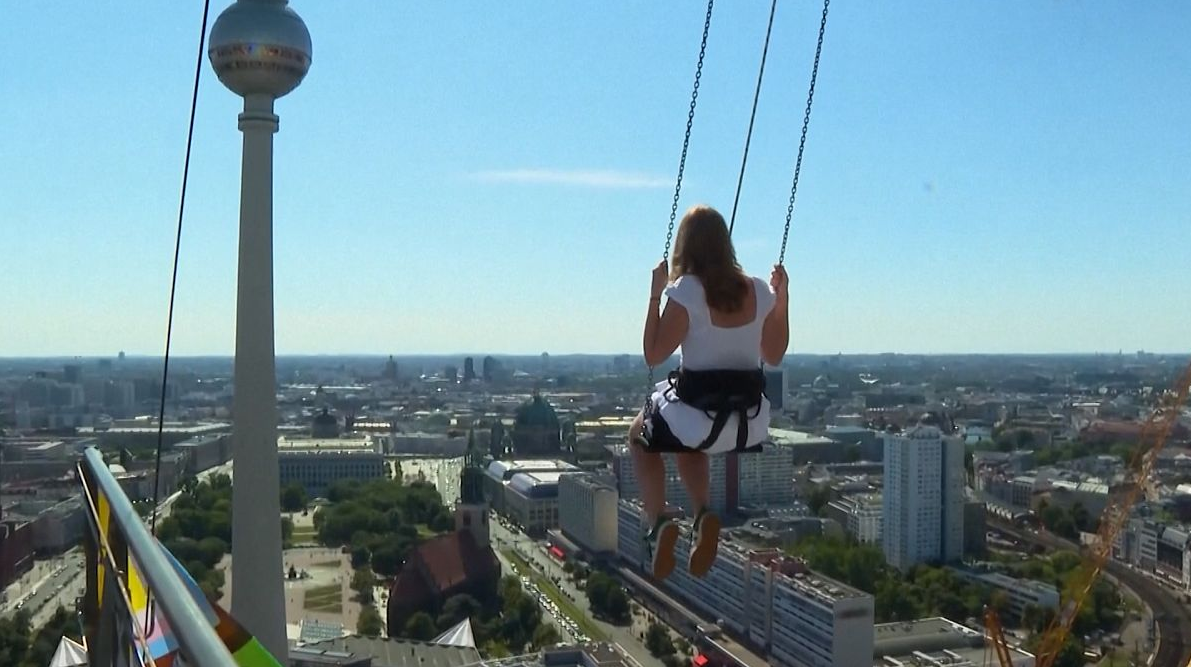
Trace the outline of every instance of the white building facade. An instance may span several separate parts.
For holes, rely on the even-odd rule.
[[[795,472],[793,453],[790,449],[769,443],[764,443],[760,452],[738,455],[738,497],[740,506],[749,506],[787,505],[795,500],[793,480]]]
[[[904,571],[920,563],[955,561],[961,559],[963,550],[964,446],[961,439],[945,437],[937,426],[920,424],[899,435],[886,435],[884,450],[883,531],[882,541],[886,562]]]
[[[602,483],[594,476],[586,473],[563,474],[558,481],[558,509],[559,525],[564,535],[585,550],[595,554],[614,553],[617,549],[618,524],[618,494],[615,488]]]
[[[281,436],[278,441],[278,458],[281,486],[296,482],[302,485],[310,496],[322,495],[334,481],[353,479],[364,481],[388,477],[384,458],[376,441],[369,437],[361,439],[289,439]]]
[[[874,601],[872,596],[812,572],[799,561],[785,557],[776,549],[748,550],[730,541],[720,545],[715,564],[704,578],[695,578],[680,565],[661,585],[663,590],[695,608],[698,612],[715,619],[727,630],[746,636],[767,650],[769,663],[777,667],[866,667],[872,664],[873,644]],[[621,500],[618,514],[618,555],[633,566],[640,567],[643,554],[639,503]],[[682,536],[677,543],[675,555],[679,563],[686,563],[690,543],[688,522],[680,521]]]
[[[709,456],[710,494],[711,509],[722,515],[735,510],[736,504],[735,494],[736,488],[735,482],[730,489],[728,470],[730,460],[735,461],[741,457]],[[628,445],[621,444],[610,446],[613,456],[613,471],[617,479],[619,495],[621,499],[640,499],[640,489]],[[682,507],[688,514],[693,516],[695,510],[678,475],[677,469],[672,456],[663,456],[666,474],[665,487],[666,498],[668,505]]]

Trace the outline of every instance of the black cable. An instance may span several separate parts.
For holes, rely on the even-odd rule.
[[[166,406],[173,319],[183,225],[190,161],[192,149],[198,94],[202,69],[210,0],[204,0],[199,42],[190,109],[189,121],[176,230],[167,319],[167,323],[157,435],[153,501],[153,507],[149,527],[151,535],[155,535],[158,510],[165,410]]]
[[[763,49],[750,117],[744,145],[743,154],[729,225],[729,236],[732,234],[746,168],[753,129],[760,95],[767,56],[776,8],[777,0],[772,0]]]
[[[800,139],[794,171],[778,262],[779,265],[784,265],[784,261],[794,208],[811,113],[815,88],[828,15],[830,0],[824,0],[817,42],[803,120]]]
[[[714,7],[714,0],[708,0],[703,28],[686,123],[683,143],[676,178],[676,183],[671,208],[663,256],[664,261],[669,258],[681,190],[693,126],[706,50]]]

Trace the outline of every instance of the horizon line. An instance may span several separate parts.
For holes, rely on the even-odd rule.
[[[838,357],[909,356],[940,357],[969,356],[978,357],[1017,356],[1027,357],[1052,356],[1134,356],[1142,354],[1158,357],[1180,357],[1191,356],[1191,351],[1181,351],[1117,350],[1112,351],[1035,351],[996,352],[984,351],[914,352],[885,351],[875,352],[788,352],[785,358],[808,357]],[[642,353],[622,352],[552,352],[548,351],[538,352],[417,352],[407,353],[393,352],[335,352],[325,353],[309,352],[277,353],[274,358],[309,358],[352,357],[356,358],[419,357],[435,358],[448,357],[521,357],[536,358],[546,354],[551,357],[615,357],[619,356],[642,357]],[[0,355],[0,360],[77,359],[118,359],[119,354],[58,354]],[[170,359],[234,359],[234,353],[170,353]],[[125,358],[142,359],[161,359],[164,355],[157,353],[125,352]],[[680,356],[677,350],[673,356]]]

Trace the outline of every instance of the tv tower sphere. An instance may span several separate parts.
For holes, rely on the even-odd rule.
[[[299,86],[310,66],[312,51],[311,39],[305,23],[287,4],[287,0],[238,0],[220,14],[213,26],[210,35],[208,56],[220,81],[239,96],[268,95],[278,99]]]

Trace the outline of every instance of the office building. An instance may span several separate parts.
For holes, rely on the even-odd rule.
[[[322,495],[333,482],[346,479],[369,480],[387,477],[387,470],[379,442],[374,437],[319,439],[280,436],[277,442],[281,486],[296,482],[302,485],[310,496]]]
[[[739,461],[742,456],[732,455],[709,456],[710,500],[711,508],[721,514],[732,512],[739,506]],[[625,444],[609,445],[613,458],[613,472],[617,480],[620,499],[640,499],[640,490],[631,453]],[[672,456],[663,456],[665,468],[665,488],[667,503],[672,506],[681,508],[693,517],[695,510],[681,481]]]
[[[806,432],[785,429],[771,428],[769,432],[771,441],[778,446],[786,448],[790,451],[794,465],[837,463],[845,462],[847,448],[827,437],[814,435]]]
[[[883,532],[883,501],[881,493],[863,493],[846,495],[828,503],[827,516],[837,521],[851,537],[861,544],[881,545]]]
[[[920,563],[957,561],[962,557],[963,548],[964,476],[964,447],[961,439],[945,437],[933,416],[924,416],[917,425],[898,435],[888,434],[885,439],[883,509],[883,546],[887,562],[898,569],[906,570]]]
[[[680,566],[661,584],[662,589],[702,614],[714,619],[726,630],[748,638],[756,645],[766,648],[770,664],[780,667],[864,666],[871,663],[873,652],[874,599],[871,595],[812,572],[800,561],[786,557],[776,549],[750,550],[734,542],[721,542],[716,562],[706,576],[699,579]],[[643,545],[639,502],[621,500],[618,514],[618,555],[632,567],[642,567]],[[678,563],[686,563],[690,546],[689,521],[679,521],[682,534],[676,547]]]
[[[1041,609],[1058,610],[1060,602],[1060,593],[1054,586],[1037,580],[1014,577],[996,572],[986,572],[960,567],[952,567],[951,570],[964,580],[983,585],[1006,594],[1009,614],[1014,618],[1020,620],[1026,608],[1031,606]]]
[[[964,535],[963,546],[963,558],[981,559],[987,556],[987,529],[986,508],[984,504],[976,501],[965,500],[964,507],[963,531]]]
[[[559,526],[559,478],[566,473],[579,472],[578,468],[561,460],[514,460],[510,461],[492,461],[488,466],[484,480],[485,492],[493,509],[535,536]]]
[[[794,459],[790,449],[769,443],[763,443],[761,452],[736,455],[726,455],[737,458],[738,479],[737,484],[739,505],[760,507],[776,505],[787,505],[795,499],[794,486]]]
[[[558,506],[559,524],[564,536],[583,549],[593,554],[615,553],[617,547],[617,529],[618,495],[616,489],[601,482],[593,475],[584,473],[562,474],[558,486]]]

